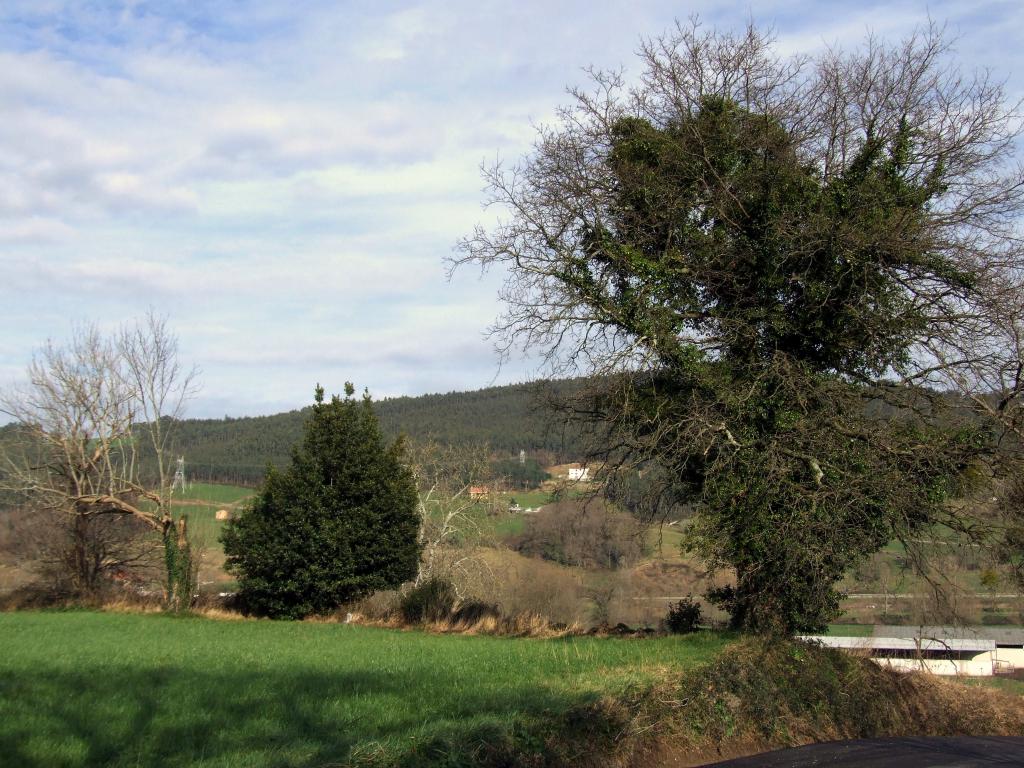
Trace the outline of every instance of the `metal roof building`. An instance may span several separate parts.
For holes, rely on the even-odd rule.
[[[1024,630],[1004,627],[955,627],[927,626],[911,627],[909,626],[877,626],[873,636],[801,636],[803,640],[867,656],[880,664],[894,669],[925,671],[943,675],[989,676],[995,674],[1010,673],[1024,667]]]
[[[963,639],[967,640],[976,639],[992,640],[998,647],[1017,648],[1024,648],[1024,628],[992,626],[942,626],[938,625],[928,626],[911,626],[875,625],[873,635],[877,637],[934,638]]]

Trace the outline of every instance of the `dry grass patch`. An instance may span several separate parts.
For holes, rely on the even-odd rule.
[[[454,616],[444,620],[419,623],[408,623],[398,615],[374,618],[355,612],[344,615],[338,614],[326,617],[311,618],[305,621],[336,623],[341,621],[362,626],[391,629],[422,631],[433,634],[451,634],[519,638],[557,638],[583,635],[586,631],[579,625],[552,624],[546,617],[530,612],[523,612],[510,615],[490,614],[471,619]]]

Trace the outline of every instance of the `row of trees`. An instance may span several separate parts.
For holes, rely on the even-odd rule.
[[[895,538],[909,546],[939,524],[967,533],[979,528],[947,501],[970,490],[968,479],[1006,472],[1005,456],[1020,446],[1024,247],[1019,226],[1024,198],[1024,170],[1012,160],[1022,123],[999,83],[986,74],[964,75],[952,62],[941,29],[930,25],[894,47],[871,38],[857,51],[828,50],[815,57],[778,55],[769,36],[751,26],[739,35],[704,30],[695,20],[641,46],[642,74],[631,87],[618,72],[592,71],[592,89],[575,90],[557,125],[540,129],[534,152],[518,164],[485,167],[490,203],[503,208],[502,224],[467,236],[452,264],[505,270],[504,314],[492,329],[504,354],[521,345],[549,362],[552,375],[590,375],[595,387],[563,406],[595,436],[593,452],[613,465],[655,465],[666,472],[670,498],[697,510],[686,545],[712,566],[733,571],[736,583],[713,596],[730,612],[734,626],[754,630],[817,631],[839,612],[836,584],[848,569]]]
[[[175,456],[170,451],[184,405],[195,391],[196,370],[184,370],[177,360],[177,342],[162,319],[151,313],[141,322],[107,335],[92,325],[78,330],[66,345],[46,344],[30,365],[23,385],[4,391],[0,404],[13,423],[5,428],[0,447],[0,490],[5,496],[5,527],[12,531],[19,556],[35,560],[57,595],[93,596],[113,579],[162,562],[165,579],[165,604],[171,611],[189,608],[197,575],[184,515],[175,514],[172,481]],[[428,550],[425,572],[434,572],[439,546],[450,532],[422,524],[436,495],[428,491],[421,503],[402,440],[386,443],[368,394],[357,400],[349,383],[343,396],[326,400],[319,386],[299,443],[293,447],[290,461],[281,471],[272,468],[243,516],[229,523],[223,534],[228,569],[238,577],[241,603],[247,612],[279,618],[296,618],[325,612],[379,590],[395,588],[421,573],[421,551]],[[462,482],[448,466],[430,466],[442,454],[434,449],[420,457],[421,473],[437,486],[439,477]]]
[[[196,572],[184,516],[175,512],[172,477],[183,407],[195,390],[195,371],[182,370],[177,359],[177,342],[162,319],[154,315],[109,335],[92,326],[77,330],[66,345],[47,344],[32,362],[22,385],[3,392],[2,406],[13,420],[0,437],[0,491],[5,495],[5,543],[41,568],[53,596],[94,596],[118,578],[136,582],[163,563],[167,607],[180,611],[191,604]],[[357,400],[350,384],[343,395],[326,401],[320,387],[305,420],[304,435],[281,470],[271,468],[244,515],[228,524],[223,537],[228,569],[238,577],[242,607],[248,612],[287,619],[325,612],[375,592],[443,574],[463,573],[476,566],[471,557],[449,558],[449,545],[454,537],[464,539],[472,505],[467,488],[493,476],[486,452],[432,443],[419,445],[410,457],[402,441],[386,442],[368,394]],[[522,479],[542,474],[535,461],[498,467]]]

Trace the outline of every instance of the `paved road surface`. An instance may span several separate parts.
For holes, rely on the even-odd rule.
[[[982,768],[1016,766],[1024,766],[1024,737],[946,737],[942,738],[892,738],[833,742],[775,751],[749,757],[710,764],[718,768],[888,768]]]

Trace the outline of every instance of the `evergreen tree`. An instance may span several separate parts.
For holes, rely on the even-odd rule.
[[[354,387],[347,382],[344,400],[335,395],[325,404],[323,387],[318,387],[302,443],[293,450],[290,467],[280,472],[272,467],[248,510],[224,529],[223,538],[228,570],[238,578],[242,605],[247,612],[277,618],[297,618],[324,613],[379,590],[393,588],[415,576],[419,560],[417,496],[413,473],[404,465],[401,439],[386,446],[368,393],[360,401],[353,398]]]

